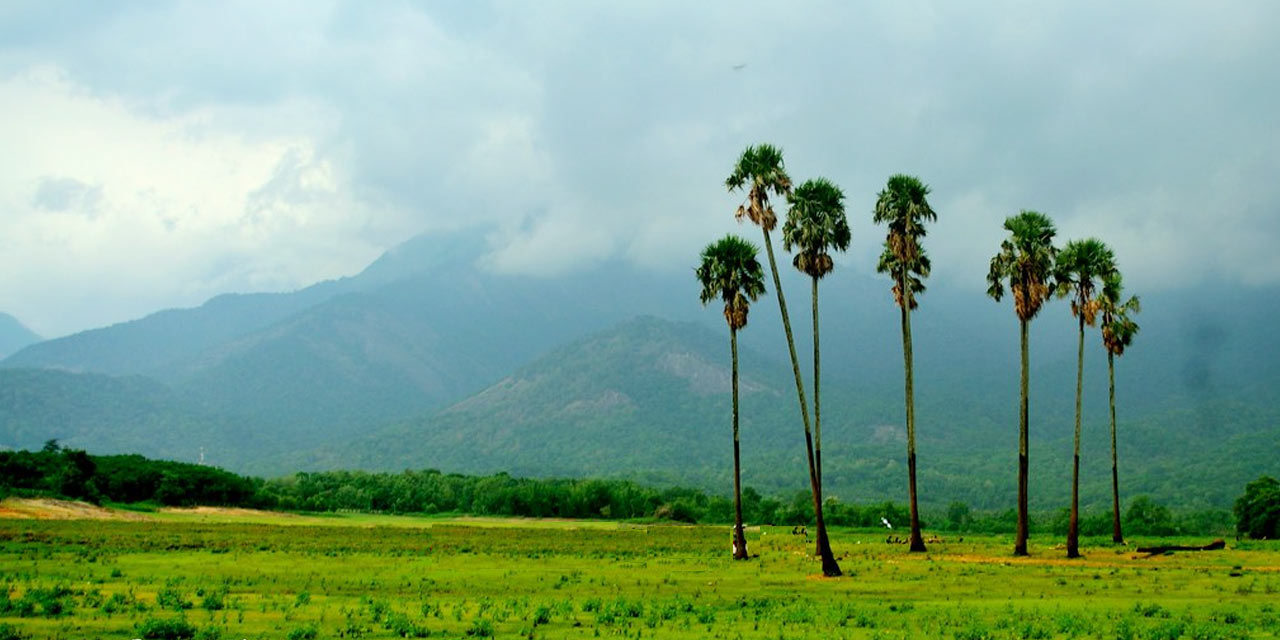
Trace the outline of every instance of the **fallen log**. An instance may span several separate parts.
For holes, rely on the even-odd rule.
[[[1225,540],[1221,539],[1217,539],[1207,545],[1199,546],[1171,545],[1138,548],[1136,551],[1140,553],[1146,553],[1150,557],[1178,551],[1201,551],[1220,550],[1224,549],[1226,545]]]

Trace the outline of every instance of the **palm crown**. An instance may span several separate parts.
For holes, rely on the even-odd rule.
[[[834,265],[829,250],[846,251],[850,243],[851,234],[845,214],[843,201],[845,196],[840,188],[825,178],[817,178],[803,183],[788,196],[790,207],[782,232],[784,249],[788,251],[795,249],[794,266],[799,270],[815,278],[821,278],[833,270]]]
[[[1101,326],[1104,345],[1112,355],[1122,355],[1126,347],[1130,345],[1139,328],[1138,324],[1130,318],[1129,314],[1141,312],[1140,302],[1138,296],[1132,296],[1122,302],[1123,294],[1123,286],[1121,274],[1117,271],[1103,277],[1103,288],[1097,298],[1097,307],[1101,317]]]
[[[1094,238],[1070,241],[1057,256],[1054,277],[1057,283],[1057,295],[1061,297],[1072,296],[1071,303],[1072,314],[1083,319],[1085,323],[1091,326],[1095,325],[1098,305],[1094,297],[1098,281],[1116,272],[1114,253],[1102,242]]]
[[[757,249],[752,243],[730,234],[706,247],[701,254],[701,264],[696,269],[696,276],[702,287],[700,299],[704,305],[719,298],[725,302],[724,315],[731,329],[737,330],[746,326],[750,302],[757,300],[765,291],[764,278],[762,268],[756,257]]]
[[[912,309],[917,307],[916,294],[924,292],[923,278],[929,275],[931,263],[918,241],[927,234],[922,223],[936,220],[936,214],[927,201],[929,187],[913,176],[898,174],[890,177],[885,189],[878,194],[873,219],[875,223],[888,223],[888,229],[884,250],[877,265],[877,271],[890,274],[894,279],[893,291],[897,304]],[[908,291],[902,291],[905,284]]]
[[[1004,228],[1010,232],[1010,236],[1002,242],[1000,252],[992,258],[987,279],[989,286],[987,294],[998,302],[1004,296],[1004,281],[1008,280],[1014,299],[1015,312],[1021,320],[1028,321],[1036,316],[1052,292],[1051,279],[1058,251],[1052,244],[1056,231],[1054,224],[1047,216],[1038,212],[1024,210],[1019,215],[1006,218]]]
[[[730,192],[747,187],[748,194],[747,201],[738,207],[735,215],[738,220],[746,217],[766,231],[775,229],[777,217],[769,200],[769,194],[785,196],[790,194],[792,187],[791,180],[785,170],[781,150],[767,143],[763,143],[744,150],[730,175],[726,180],[726,186]]]

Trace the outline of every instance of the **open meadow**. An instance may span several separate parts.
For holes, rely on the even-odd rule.
[[[681,638],[1280,638],[1280,546],[1275,542],[1233,542],[1223,551],[1177,553],[1152,557],[1086,538],[1083,559],[1067,560],[1055,540],[1033,537],[1031,558],[1010,558],[1011,537],[956,537],[933,543],[928,554],[908,554],[905,545],[886,544],[884,531],[833,530],[833,544],[847,575],[837,579],[822,578],[810,543],[787,527],[751,528],[748,537],[754,560],[731,561],[728,527],[529,520],[424,518],[358,515],[300,516],[246,512],[178,511],[103,520],[0,519],[0,638],[65,638],[195,637],[200,638],[584,637]]]

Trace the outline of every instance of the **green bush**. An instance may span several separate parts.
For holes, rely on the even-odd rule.
[[[137,633],[139,638],[150,640],[192,640],[197,632],[195,627],[182,618],[170,618],[164,619],[148,618],[137,626]]]

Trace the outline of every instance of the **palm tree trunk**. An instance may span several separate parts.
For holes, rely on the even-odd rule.
[[[1118,464],[1116,428],[1115,393],[1114,364],[1114,354],[1108,349],[1109,395],[1111,430],[1111,465],[1113,485],[1113,542],[1117,544],[1124,544],[1122,532],[1120,514],[1120,503],[1118,483]]]
[[[823,518],[821,497],[818,478],[816,473],[814,447],[809,418],[808,409],[791,327],[775,258],[768,231],[762,227],[764,242],[769,261],[783,325],[791,359],[806,441],[808,467],[815,512],[815,523],[818,555],[820,556],[824,575],[830,577],[840,576],[842,573],[832,553]]]
[[[812,292],[814,368],[814,451],[818,498],[819,502],[823,499],[822,478],[821,421],[820,386],[820,365],[818,295],[818,277],[812,277]],[[821,555],[820,549],[815,551],[815,555]]]
[[[1078,361],[1073,458],[1072,495],[1069,521],[1067,545],[1067,558],[1080,558],[1078,534],[1079,506],[1079,468],[1082,412],[1082,391],[1083,369],[1084,339],[1084,322],[1083,309],[1080,314],[1079,324]]]
[[[1018,479],[1018,504],[1017,527],[1014,556],[1027,556],[1029,527],[1028,515],[1029,433],[1029,368],[1028,321],[1020,318],[1021,365],[1020,388]]]
[[[737,560],[744,560],[749,558],[743,527],[743,520],[741,498],[740,463],[739,424],[739,394],[738,353],[736,335],[736,329],[731,326],[732,376],[732,412],[734,472],[734,489],[735,523],[733,534],[733,557]]]
[[[821,412],[820,395],[820,363],[819,328],[818,278],[812,277],[813,336],[814,388],[814,440],[815,466],[818,483],[819,496],[821,497],[822,487]]]
[[[913,354],[909,316],[911,296],[909,285],[905,277],[900,280],[900,287],[903,294],[901,309],[902,332],[904,356],[905,392],[907,436],[909,490],[910,538],[910,552],[925,552],[926,548],[920,530],[917,501],[916,462],[913,369]]]

